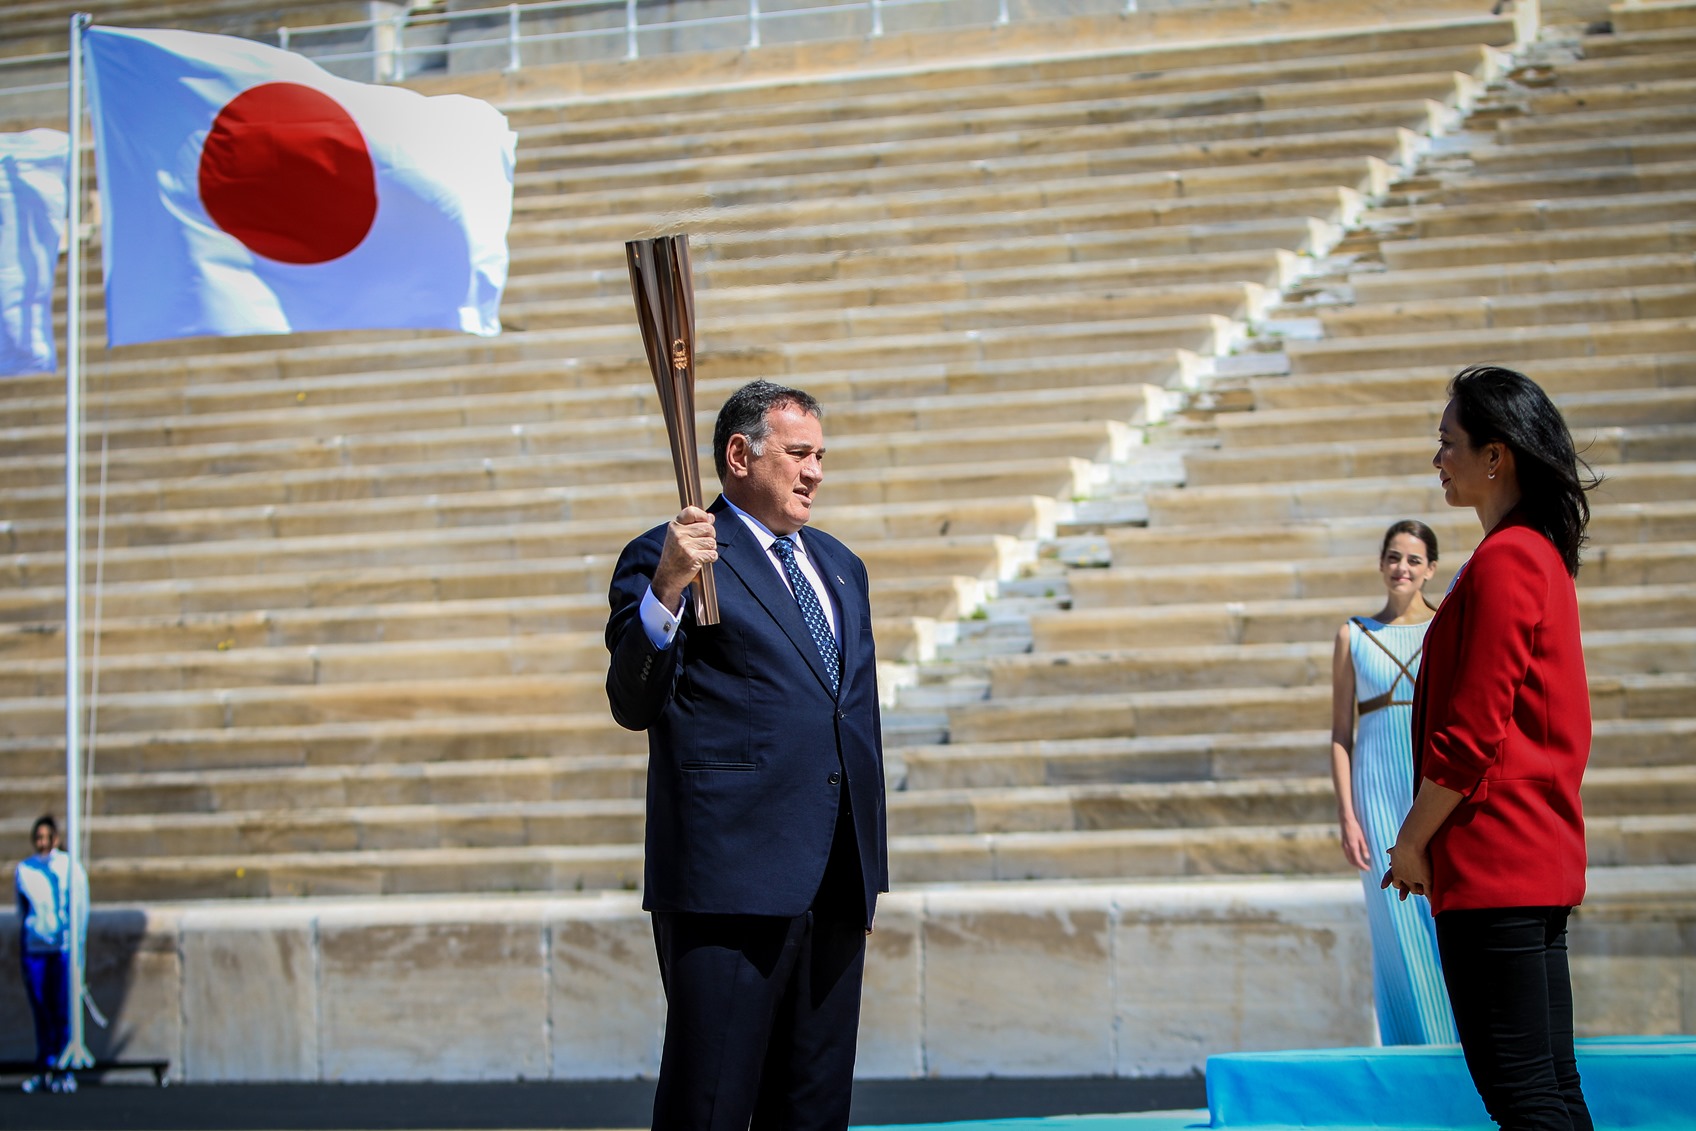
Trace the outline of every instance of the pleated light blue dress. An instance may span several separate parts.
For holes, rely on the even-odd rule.
[[[1458,1041],[1440,966],[1433,918],[1426,898],[1414,895],[1403,902],[1394,890],[1379,888],[1388,853],[1412,804],[1411,701],[1427,624],[1389,625],[1362,616],[1350,620],[1350,648],[1355,674],[1358,711],[1351,775],[1355,812],[1377,868],[1362,873],[1372,943],[1375,998],[1381,1040],[1384,1045],[1447,1044]]]

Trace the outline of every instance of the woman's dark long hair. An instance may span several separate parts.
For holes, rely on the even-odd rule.
[[[1530,379],[1517,371],[1494,365],[1472,365],[1451,380],[1448,390],[1458,421],[1474,448],[1493,442],[1501,442],[1513,452],[1521,496],[1518,509],[1530,523],[1548,537],[1560,553],[1569,575],[1576,576],[1591,514],[1586,496],[1600,481],[1578,455],[1563,417],[1544,391]]]

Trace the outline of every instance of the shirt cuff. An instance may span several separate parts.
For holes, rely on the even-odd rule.
[[[682,609],[687,610],[689,598],[688,590],[684,591],[681,609],[677,615],[666,609],[649,587],[645,593],[639,608],[639,617],[649,642],[657,650],[663,650],[670,647],[678,631]]]

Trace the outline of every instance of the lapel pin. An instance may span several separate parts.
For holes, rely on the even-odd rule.
[[[840,575],[836,575],[836,579],[839,584],[845,584],[845,580]]]

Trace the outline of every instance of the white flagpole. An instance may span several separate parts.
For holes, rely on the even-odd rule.
[[[82,135],[82,36],[91,19],[85,12],[71,16],[69,63],[68,247],[67,252],[65,577],[66,840],[69,859],[68,900],[69,961],[67,965],[69,1039],[56,1064],[62,1069],[82,1068],[94,1064],[85,1042],[84,1010],[84,967],[81,895],[77,878],[82,868],[81,793],[81,610],[82,588],[81,537],[81,362],[82,272],[80,139]]]

